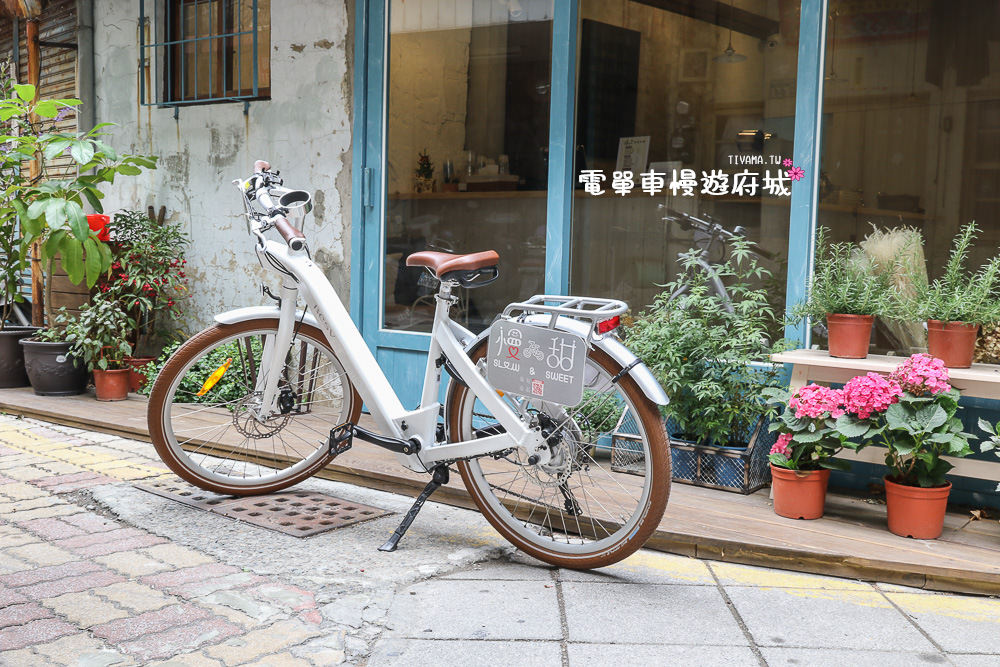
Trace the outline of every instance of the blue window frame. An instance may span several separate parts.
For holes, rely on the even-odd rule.
[[[270,0],[171,0],[167,2],[139,0],[140,46],[140,101],[144,106],[178,107],[186,105],[267,99],[270,94]]]
[[[384,184],[386,61],[388,26],[388,0],[355,0],[354,120],[355,146],[353,171],[351,312],[402,397],[416,397],[427,343],[427,335],[382,329],[379,320],[382,285],[382,246],[385,199]],[[557,0],[554,5],[546,239],[545,291],[565,294],[569,286],[570,248],[574,181],[575,107],[579,7],[576,1]],[[801,0],[794,138],[794,159],[807,176],[792,191],[788,238],[787,305],[802,299],[811,269],[817,198],[823,62],[827,0]],[[805,344],[809,341],[807,327],[789,327],[786,335]]]

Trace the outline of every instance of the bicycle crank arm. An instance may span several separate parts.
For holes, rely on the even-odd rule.
[[[375,433],[352,423],[348,422],[331,429],[328,441],[330,451],[338,454],[350,448],[353,438],[357,438],[396,453],[407,455],[415,454],[420,451],[420,442],[414,438],[404,440]]]

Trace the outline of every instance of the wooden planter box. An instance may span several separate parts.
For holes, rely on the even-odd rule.
[[[675,437],[676,425],[669,419],[666,425],[671,447],[672,477],[674,481],[699,486],[749,494],[767,485],[770,481],[768,454],[778,435],[768,431],[769,420],[761,419],[748,439],[749,445],[745,448],[699,444]],[[629,428],[623,428],[624,414],[612,436],[611,467],[612,471],[642,475],[645,469],[641,444],[637,434],[628,432]]]

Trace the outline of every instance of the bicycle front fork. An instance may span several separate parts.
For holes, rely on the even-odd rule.
[[[264,342],[254,393],[261,398],[255,416],[258,422],[264,422],[277,411],[278,386],[295,330],[295,318],[298,289],[294,285],[282,284],[279,293],[279,320],[276,335],[268,337]]]

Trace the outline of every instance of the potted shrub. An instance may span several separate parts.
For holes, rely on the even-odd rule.
[[[843,391],[811,383],[790,395],[786,390],[772,389],[765,392],[770,403],[784,406],[780,418],[771,424],[771,430],[781,433],[769,453],[772,481],[774,510],[778,515],[795,519],[817,519],[823,516],[826,493],[831,469],[847,470],[849,463],[832,458],[844,448],[847,437],[837,429],[836,420],[844,414]]]
[[[827,238],[828,230],[821,227],[817,233],[815,267],[809,287],[807,301],[795,309],[796,316],[800,318],[807,316],[816,321],[825,319],[828,332],[828,346],[830,356],[844,358],[863,358],[867,357],[875,316],[888,317],[891,313],[893,286],[890,272],[878,270],[866,254],[849,243],[830,243]]]
[[[103,401],[126,400],[129,388],[129,368],[123,359],[133,351],[127,340],[127,332],[134,328],[135,324],[117,299],[98,292],[89,304],[84,305],[79,316],[66,324],[65,340],[71,344],[71,354],[85,363],[87,368],[93,372],[97,399]]]
[[[3,260],[0,269],[0,388],[27,386],[28,382],[20,340],[37,332],[37,327],[25,326],[31,320],[17,320],[15,316],[21,314],[21,304],[25,302],[19,291],[21,274],[27,264],[21,249],[18,231],[19,223],[16,210],[13,204],[17,186],[26,180],[26,174],[22,173],[22,156],[20,151],[6,150],[0,152],[0,181],[2,189],[0,196],[0,256]],[[12,93],[12,82],[6,70],[6,64],[0,67],[0,97],[9,98]]]
[[[945,366],[953,368],[969,368],[972,363],[978,330],[981,325],[1000,321],[1000,254],[972,273],[964,267],[978,230],[974,222],[963,227],[955,237],[951,253],[941,276],[933,281],[917,281],[913,297],[904,301],[903,306],[914,318],[927,321],[929,355],[944,360]]]
[[[746,493],[765,484],[767,479],[747,480],[741,466],[747,466],[758,440],[762,441],[769,436],[764,421],[776,408],[761,400],[763,389],[780,386],[780,370],[769,362],[769,354],[784,348],[784,341],[772,344],[774,333],[781,330],[781,321],[768,302],[767,290],[760,285],[770,274],[756,263],[749,240],[737,239],[730,243],[731,254],[721,263],[710,267],[699,263],[700,251],[693,250],[681,256],[683,271],[625,331],[627,344],[652,370],[672,401],[663,410],[674,447],[674,479],[714,486],[729,486],[719,483],[719,477],[743,477],[742,486],[730,486]],[[724,281],[731,299],[725,300],[714,289],[715,280]],[[688,464],[679,457],[701,458],[704,465]],[[695,471],[716,476],[714,481]]]
[[[872,373],[854,378],[843,389],[845,414],[838,421],[838,427],[846,437],[860,437],[858,448],[874,443],[885,445],[888,471],[885,481],[889,530],[897,535],[921,539],[934,539],[941,534],[951,483],[944,478],[952,465],[941,458],[944,454],[961,457],[971,454],[969,439],[973,436],[962,431],[962,422],[958,416],[960,392],[949,385],[947,369],[943,361],[924,353],[911,356],[887,377]]]
[[[85,363],[71,353],[71,344],[66,339],[66,327],[73,321],[63,308],[60,313],[54,318],[51,326],[36,332],[33,336],[20,340],[20,344],[23,348],[25,370],[35,395],[64,396],[80,394],[86,390],[89,375]]]
[[[84,280],[90,288],[111,265],[111,251],[100,237],[100,232],[91,229],[84,211],[85,203],[101,214],[102,184],[113,183],[117,175],[139,175],[143,168],[156,168],[156,158],[118,153],[104,141],[105,122],[84,133],[55,132],[54,121],[82,102],[74,99],[37,100],[35,86],[11,83],[7,76],[0,85],[8,93],[0,102],[0,118],[5,124],[5,148],[2,159],[5,170],[1,216],[18,216],[22,232],[18,245],[22,260],[30,250],[39,254],[46,267],[46,293],[51,289],[51,270],[53,258],[58,254],[71,282],[78,284]],[[68,155],[73,161],[73,177],[48,178],[47,163],[60,155]],[[40,178],[31,178],[27,169],[21,169],[24,162],[37,162]],[[45,294],[46,321],[52,322],[51,299]]]
[[[137,392],[147,381],[143,368],[154,361],[162,346],[159,340],[177,338],[176,327],[183,315],[183,304],[189,293],[184,254],[189,240],[179,225],[155,219],[149,213],[136,211],[122,211],[115,214],[106,229],[112,240],[113,259],[110,272],[101,279],[97,287],[102,293],[113,294],[125,307],[136,324],[128,339],[133,351],[145,350],[146,354],[126,357],[125,362],[130,368],[130,389]]]
[[[423,151],[418,154],[417,168],[415,169],[414,188],[414,192],[419,193],[428,193],[433,192],[434,186],[434,168],[426,148]]]

